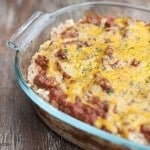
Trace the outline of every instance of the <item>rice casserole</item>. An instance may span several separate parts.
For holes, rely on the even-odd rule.
[[[102,16],[95,12],[87,11],[84,17],[75,22],[72,20],[67,20],[51,30],[51,38],[42,44],[39,49],[34,55],[28,68],[28,85],[45,100],[60,110],[80,120],[111,133],[143,144],[150,144],[150,24],[128,17],[122,17]]]

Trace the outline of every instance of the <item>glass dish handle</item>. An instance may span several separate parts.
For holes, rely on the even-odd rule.
[[[37,38],[37,35],[41,33],[45,27],[49,24],[49,21],[47,20],[50,20],[52,16],[51,17],[50,13],[45,13],[38,11],[37,11],[18,29],[7,42],[8,47],[9,47],[17,51],[21,51],[25,49],[29,42],[31,42],[36,36]]]

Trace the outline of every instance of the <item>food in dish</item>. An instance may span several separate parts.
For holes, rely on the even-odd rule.
[[[150,48],[150,24],[128,17],[122,17],[102,16],[95,12],[87,11],[84,17],[76,22],[69,20],[55,28],[52,29],[50,39],[42,44],[39,49],[32,58],[31,62],[28,68],[28,85],[45,100],[52,104],[54,106],[68,114],[87,123],[111,133],[121,136],[134,141],[146,144],[150,144]]]

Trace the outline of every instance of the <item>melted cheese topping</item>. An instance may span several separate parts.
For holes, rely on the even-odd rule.
[[[64,45],[66,39],[63,39],[59,34],[53,41],[51,45],[51,41],[47,41],[40,47],[40,51],[36,53],[35,58],[38,54],[46,56],[49,60],[49,67],[47,71],[47,75],[55,77],[60,86],[67,95],[68,96],[67,100],[73,102],[75,101],[75,97],[79,96],[83,102],[87,101],[89,96],[97,96],[100,100],[107,101],[109,105],[109,110],[107,119],[102,118],[98,117],[94,125],[99,128],[103,126],[108,130],[112,132],[117,134],[119,127],[120,134],[123,136],[128,137],[129,130],[133,130],[138,133],[142,124],[150,124],[150,27],[145,25],[145,23],[138,21],[133,22],[128,18],[119,18],[115,18],[115,26],[110,28],[110,30],[107,30],[103,27],[85,23],[86,24],[76,23],[74,26],[78,33],[79,33],[77,37],[67,39],[69,41],[76,41],[69,44]],[[97,80],[102,77],[103,77],[109,80],[111,85],[113,88],[113,92],[109,93],[105,92],[97,83]],[[61,60],[56,57],[56,52],[60,49],[64,49],[67,60]],[[69,79],[63,79],[62,74],[57,68],[56,61],[60,63],[62,70],[72,77]],[[109,57],[105,55],[105,51],[108,46],[111,46],[113,50],[113,58],[109,58]],[[89,43],[89,46],[78,47],[77,41],[85,41]],[[136,66],[131,65],[131,62],[135,59],[141,62]],[[126,31],[126,36],[123,38],[121,28],[124,28]],[[113,64],[117,59],[118,63],[113,67],[109,64]],[[124,24],[125,20],[129,22],[128,25]],[[109,42],[105,42],[106,38]]]

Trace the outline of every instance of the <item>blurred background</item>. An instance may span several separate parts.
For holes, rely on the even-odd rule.
[[[6,47],[6,42],[10,37],[17,29],[20,25],[24,23],[35,11],[46,11],[50,12],[62,7],[78,3],[85,2],[88,0],[0,0],[0,150],[61,150],[79,150],[79,148],[63,139],[52,131],[43,123],[41,121],[36,115],[31,105],[27,100],[28,98],[24,96],[24,95],[21,91],[16,82],[14,71],[13,64],[15,52]],[[150,0],[106,0],[111,1],[128,3],[132,3],[133,5],[137,5],[145,7],[150,8]]]
[[[42,11],[46,11],[50,12],[63,7],[73,4],[89,1],[95,1],[93,0],[0,0],[0,38],[5,40],[1,41],[2,42],[3,42],[22,24],[23,24],[32,13],[38,10]],[[109,1],[122,2],[126,3],[130,3],[146,7],[150,7],[150,1],[148,0],[106,0]],[[103,1],[107,1],[105,0],[100,0]],[[6,33],[7,33],[7,37],[6,38]],[[4,32],[5,34],[3,34]]]

